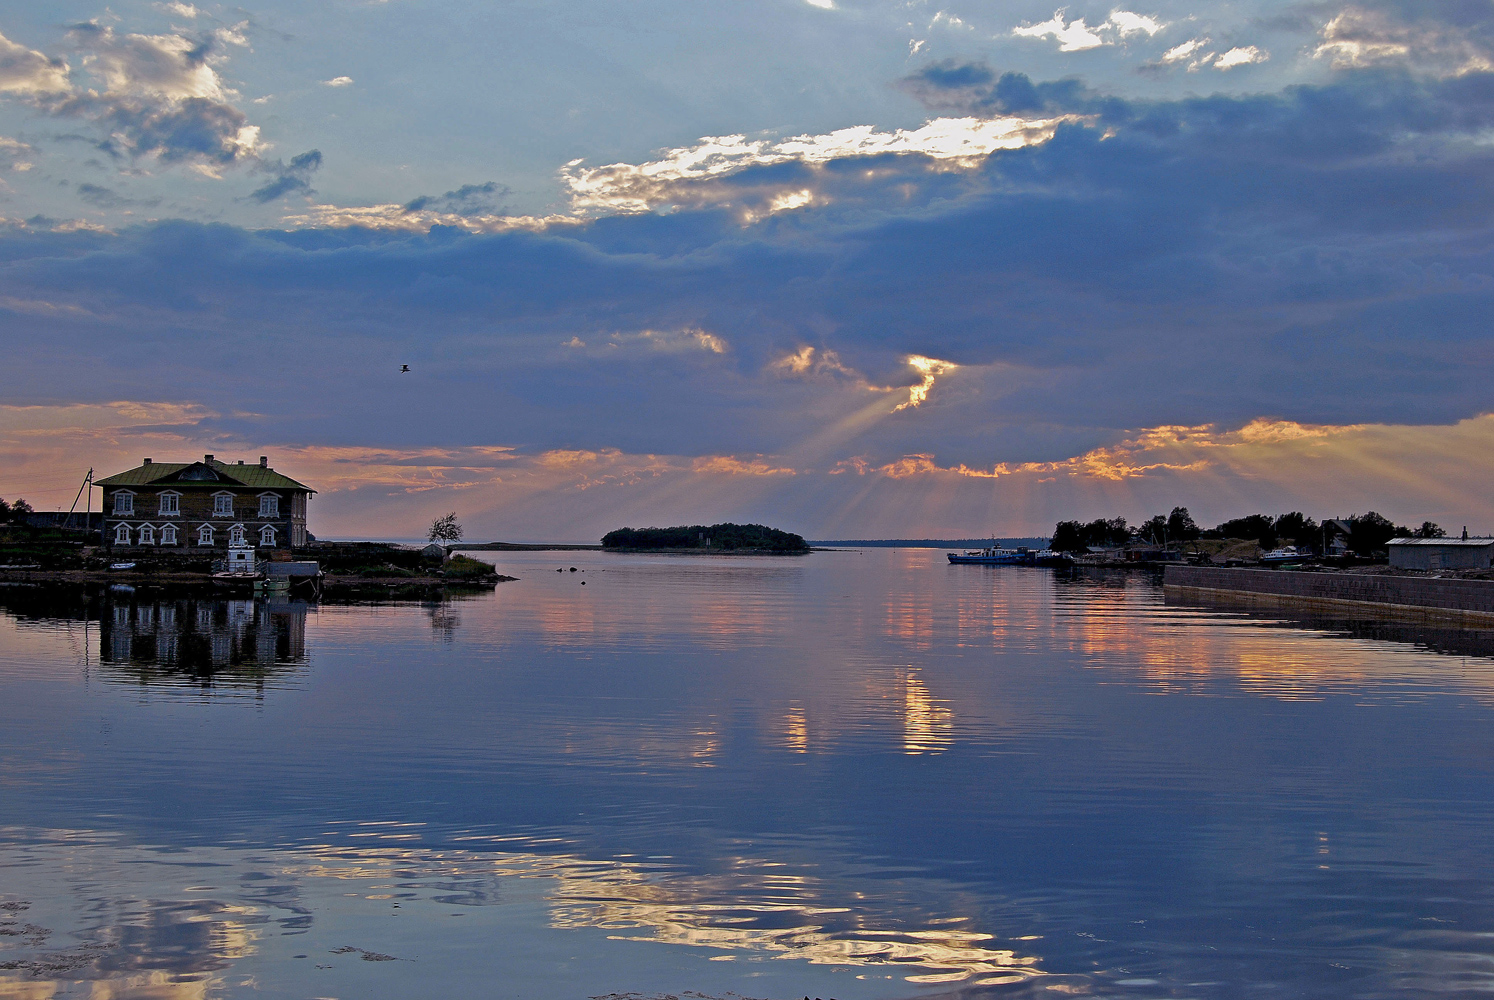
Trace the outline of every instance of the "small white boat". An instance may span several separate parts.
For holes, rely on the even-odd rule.
[[[1277,548],[1263,554],[1260,562],[1267,564],[1281,564],[1301,561],[1310,558],[1310,552],[1299,551],[1294,545]]]
[[[114,563],[111,563],[109,568],[112,570],[127,570],[135,568],[136,564],[135,562],[118,562]]]

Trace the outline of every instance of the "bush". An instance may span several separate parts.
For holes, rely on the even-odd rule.
[[[496,571],[493,566],[485,562],[458,554],[453,556],[446,564],[443,574],[448,578],[468,579],[495,575]]]

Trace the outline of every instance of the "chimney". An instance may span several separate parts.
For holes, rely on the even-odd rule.
[[[143,461],[143,465],[148,465],[152,464],[152,458],[146,457]]]
[[[204,458],[204,463],[211,465],[214,461],[214,456],[211,454],[206,454]]]
[[[259,467],[268,469],[267,460],[267,456],[260,456],[259,461]]]

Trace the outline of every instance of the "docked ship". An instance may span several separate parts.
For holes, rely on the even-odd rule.
[[[1036,555],[1032,550],[1025,548],[1008,549],[993,546],[978,550],[968,550],[964,553],[948,553],[949,562],[956,564],[1008,565],[1021,565],[1030,566],[1036,564]]]

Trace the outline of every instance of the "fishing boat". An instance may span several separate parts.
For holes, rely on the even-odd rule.
[[[1034,553],[1026,548],[1009,549],[992,546],[979,550],[968,550],[964,553],[948,553],[949,562],[953,564],[1009,565],[1034,565],[1035,561]]]
[[[1285,546],[1264,553],[1261,557],[1262,564],[1283,564],[1303,561],[1311,557],[1311,553],[1302,551],[1293,546]]]

